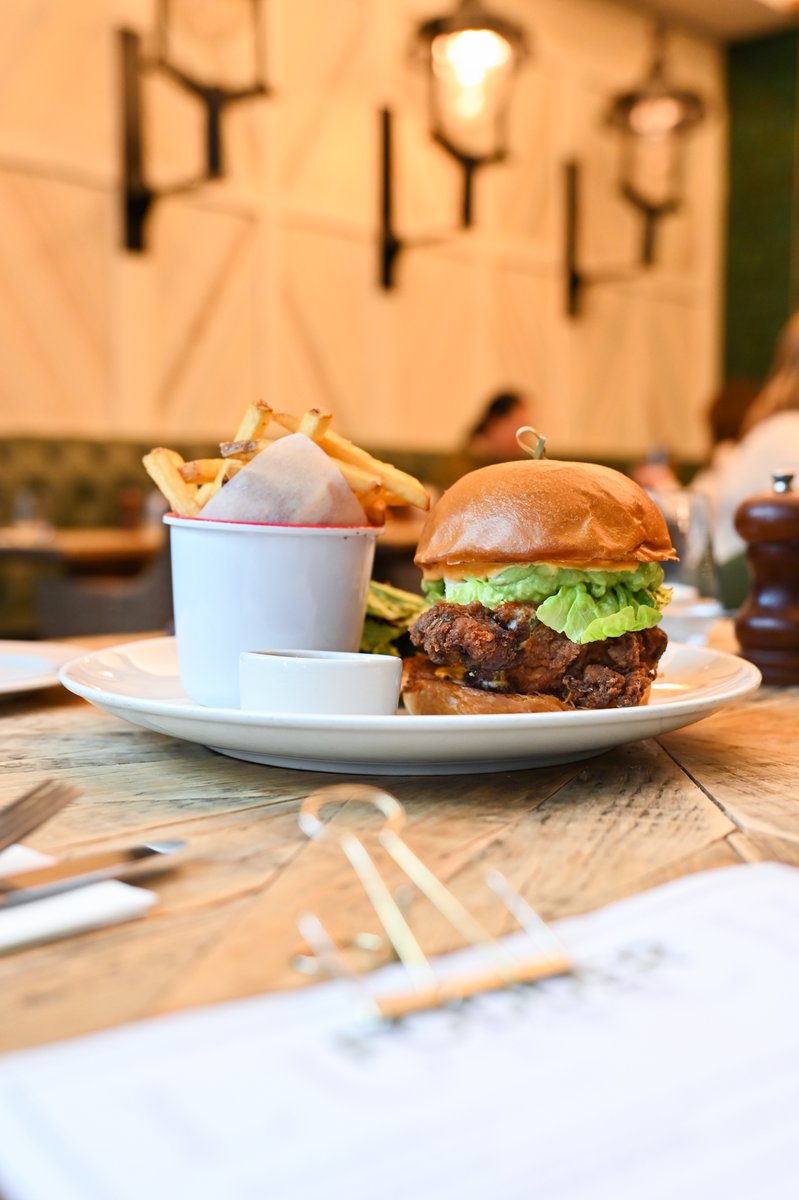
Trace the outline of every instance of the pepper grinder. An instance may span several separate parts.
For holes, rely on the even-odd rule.
[[[749,497],[740,504],[735,514],[735,528],[748,545],[747,555],[752,577],[750,593],[736,617],[735,628],[742,655],[759,667],[765,683],[776,685],[799,684],[799,495],[792,487],[794,476],[791,471],[777,471],[772,476],[772,490]]]

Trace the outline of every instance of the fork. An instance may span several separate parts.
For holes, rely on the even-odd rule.
[[[79,789],[70,785],[47,779],[26,792],[0,811],[0,851],[17,841],[39,827],[56,814],[80,794]]]

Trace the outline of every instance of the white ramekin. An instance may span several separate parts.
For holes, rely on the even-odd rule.
[[[388,715],[395,714],[398,705],[402,668],[400,658],[386,655],[298,650],[268,650],[243,653],[240,657],[240,708],[265,713]]]

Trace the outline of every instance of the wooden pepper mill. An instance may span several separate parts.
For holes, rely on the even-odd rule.
[[[799,492],[792,490],[793,473],[789,471],[774,472],[772,490],[749,497],[740,504],[735,515],[735,528],[748,545],[747,555],[752,577],[751,591],[735,619],[735,629],[742,655],[759,667],[765,683],[776,685],[799,684]]]

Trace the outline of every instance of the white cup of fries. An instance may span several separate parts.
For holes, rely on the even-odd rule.
[[[427,509],[430,498],[420,481],[379,460],[331,430],[331,414],[313,409],[301,418],[274,412],[260,401],[248,408],[233,441],[220,443],[220,457],[186,462],[174,451],[159,447],[144,457],[144,465],[173,510],[163,518],[170,529],[175,630],[181,681],[191,699],[213,707],[239,707],[239,657],[244,652],[280,649],[355,652],[359,646],[377,535],[381,532],[387,506],[408,504]],[[273,422],[281,429],[279,440],[265,436]]]
[[[203,706],[239,708],[239,659],[242,652],[275,648],[351,651],[358,650],[378,528],[372,527],[297,527],[202,520],[167,515],[164,520],[170,526],[175,627],[181,681],[189,696]]]

